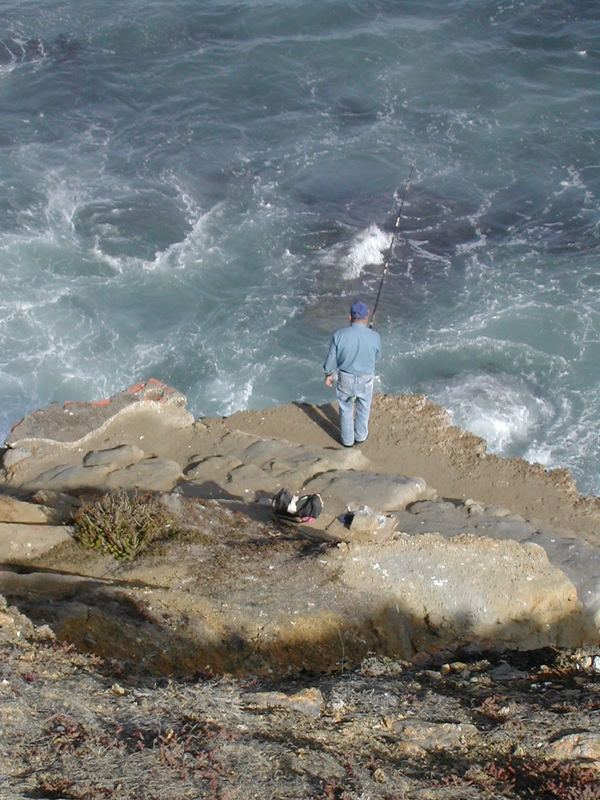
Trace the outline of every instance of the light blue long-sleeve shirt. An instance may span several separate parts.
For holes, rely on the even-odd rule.
[[[347,326],[336,330],[333,335],[324,365],[324,372],[329,375],[339,370],[356,375],[372,375],[381,350],[381,342],[379,334],[362,323],[355,322]]]

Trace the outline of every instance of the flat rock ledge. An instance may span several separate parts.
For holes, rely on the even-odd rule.
[[[111,397],[89,402],[69,401],[62,403],[54,403],[29,415],[14,425],[6,439],[5,446],[18,451],[16,460],[14,453],[4,457],[10,467],[11,459],[18,461],[25,452],[34,453],[39,445],[50,444],[74,447],[86,441],[91,435],[99,433],[118,417],[138,414],[145,409],[168,420],[169,424],[177,427],[191,424],[194,418],[186,411],[186,396],[154,377],[146,381],[138,383]]]
[[[321,673],[360,663],[370,653],[405,659],[446,648],[531,649],[549,645],[575,647],[600,641],[600,553],[588,542],[544,528],[509,510],[471,500],[444,500],[424,478],[376,468],[364,450],[296,443],[234,429],[221,420],[193,421],[182,395],[158,381],[149,381],[100,403],[78,404],[72,415],[56,404],[21,421],[10,434],[2,462],[4,482],[0,496],[0,593],[40,625],[48,624],[57,637],[101,656],[123,660],[148,673],[167,675],[218,673],[281,675],[302,670]],[[126,565],[82,548],[73,538],[70,517],[82,497],[118,489],[154,492],[178,520],[181,534]],[[324,501],[324,513],[313,524],[281,528],[271,517],[270,500],[282,486],[298,493],[320,493]]]

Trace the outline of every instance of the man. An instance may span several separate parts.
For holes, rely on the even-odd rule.
[[[341,441],[344,446],[349,447],[365,441],[368,436],[368,424],[373,391],[374,368],[380,354],[381,343],[379,334],[368,327],[369,309],[363,301],[355,301],[350,308],[350,324],[337,330],[333,335],[324,366],[326,386],[331,387],[336,381],[336,393],[339,405]]]

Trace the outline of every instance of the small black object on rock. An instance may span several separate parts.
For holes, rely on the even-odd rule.
[[[273,498],[271,503],[273,514],[278,521],[289,524],[310,523],[314,521],[320,514],[323,507],[323,502],[319,494],[301,495],[295,495],[287,489],[282,488]]]

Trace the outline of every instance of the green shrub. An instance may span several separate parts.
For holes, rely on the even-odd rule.
[[[170,536],[176,531],[177,527],[173,519],[156,497],[150,494],[129,494],[123,491],[116,491],[104,495],[98,500],[84,502],[74,515],[74,536],[85,547],[98,550],[119,560],[131,561],[147,548],[153,541]]]

